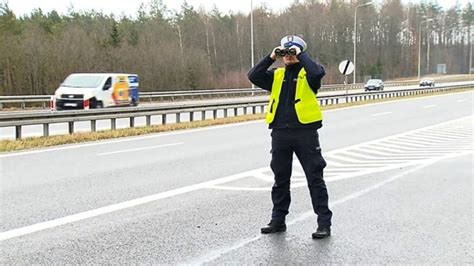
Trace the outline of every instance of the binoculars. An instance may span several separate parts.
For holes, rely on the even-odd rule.
[[[288,48],[282,49],[278,48],[275,50],[275,54],[280,57],[284,57],[286,55],[296,55],[296,49],[294,48]]]

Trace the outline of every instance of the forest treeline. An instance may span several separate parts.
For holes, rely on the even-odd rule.
[[[114,72],[137,73],[140,77],[140,85],[143,91],[249,87],[246,74],[251,65],[250,32],[250,13],[224,13],[216,8],[210,11],[197,9],[185,2],[179,11],[172,12],[159,0],[153,0],[137,9],[135,16],[120,16],[93,11],[75,11],[72,6],[66,14],[59,14],[55,11],[47,12],[37,9],[27,15],[17,16],[9,7],[7,1],[0,5],[0,95],[51,94],[68,74],[78,72]],[[434,1],[403,5],[400,0],[384,0],[381,5],[360,7],[357,12],[357,81],[361,82],[368,76],[387,79],[416,76],[418,68],[418,45],[421,41],[421,75],[436,73],[436,64],[446,64],[447,73],[469,73],[469,53],[474,17],[473,5],[457,6],[445,11]],[[368,1],[348,1],[337,0],[325,1],[308,0],[296,1],[285,10],[274,12],[264,5],[254,8],[255,62],[266,55],[277,45],[282,36],[289,34],[301,34],[309,44],[308,53],[326,67],[327,73],[323,83],[342,83],[343,79],[337,70],[339,62],[345,59],[353,59],[354,7]],[[417,36],[421,26],[421,39]],[[430,55],[427,61],[428,46]]]

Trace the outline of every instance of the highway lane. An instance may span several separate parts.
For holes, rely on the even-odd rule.
[[[238,98],[228,98],[226,99],[191,100],[185,101],[168,102],[158,103],[151,103],[143,102],[142,105],[153,106],[179,106],[187,104],[198,103],[211,104],[217,102],[231,102]],[[22,126],[22,133],[23,137],[42,136],[43,132],[43,126],[41,125]],[[50,135],[67,134],[68,130],[68,126],[67,123],[50,124]],[[13,127],[8,128],[0,128],[0,139],[15,139],[15,132]],[[75,132],[90,132],[90,122],[86,121],[87,122],[79,122],[75,123]],[[0,116],[7,116],[16,113],[24,113],[29,114],[33,112],[40,112],[45,113],[52,112],[49,110],[31,110],[27,111],[0,112]],[[97,130],[111,129],[110,120],[101,120],[97,121]],[[412,86],[385,87],[385,91],[405,89],[412,89],[420,87],[416,85],[410,85]],[[129,120],[125,118],[126,119],[117,119],[117,128],[125,128],[129,127]],[[326,91],[319,93],[319,97],[324,96],[344,94],[344,91]],[[242,97],[237,99],[267,100],[269,96],[257,96],[255,97]],[[135,122],[137,126],[142,126],[146,124],[145,117],[138,117]],[[152,124],[161,124],[161,116],[152,116]],[[466,84],[466,81],[462,82],[455,82],[439,83],[436,85],[449,85]],[[173,114],[167,117],[167,123],[174,123],[176,119]],[[181,121],[189,121],[189,114],[182,114]],[[364,93],[363,89],[348,91],[351,93]],[[195,113],[195,119],[201,119],[201,113]],[[218,117],[223,117],[223,112],[222,110],[218,112]],[[212,112],[207,112],[206,117],[212,117]],[[239,109],[239,114],[243,114],[243,110]],[[234,115],[231,110],[230,115]]]
[[[228,101],[232,101],[236,99],[268,99],[268,96],[255,96],[251,97],[244,97],[222,98],[218,99],[188,100],[182,100],[178,99],[172,102],[168,101],[158,103],[142,100],[140,104],[148,106],[173,106],[180,105],[188,103],[211,103],[217,101],[222,102]],[[19,110],[10,110],[1,110],[0,115],[17,114],[22,114],[41,113],[47,113],[51,111],[49,109]],[[404,89],[408,89],[421,88],[417,85],[409,85],[407,86],[393,86],[385,87],[384,90],[388,91]],[[346,92],[344,90],[327,91],[323,90],[319,92],[318,96],[327,96],[343,94]],[[444,86],[464,84],[471,84],[471,81],[460,81],[452,82],[440,81],[436,84],[439,86]],[[365,92],[364,89],[355,89],[347,91],[350,93],[360,93]],[[261,90],[260,88],[256,88],[256,90]]]
[[[281,236],[260,237],[259,227],[267,222],[271,206],[269,194],[269,133],[262,121],[91,143],[0,155],[1,163],[1,231],[6,232],[55,219],[63,225],[49,224],[47,229],[0,241],[0,257],[3,263],[204,263],[221,264],[226,262],[259,263],[314,263],[345,262],[370,263],[463,262],[472,261],[472,255],[468,255],[472,233],[470,218],[472,211],[472,91],[445,95],[382,103],[325,112],[324,126],[321,132],[322,149],[329,165],[326,174],[335,216],[333,237],[329,241],[313,242],[309,237],[315,226],[308,195],[300,169],[295,168],[289,231]],[[379,153],[376,158],[363,163],[341,162],[341,153],[355,151],[361,156],[375,156],[364,152],[363,145],[371,145],[370,151]],[[401,137],[405,145],[400,150],[414,148],[416,153],[399,156],[393,149]],[[82,213],[77,222],[65,223],[64,217]],[[141,202],[129,208],[125,203],[137,199]],[[104,208],[88,218],[84,212]],[[383,149],[391,156],[381,163]],[[155,195],[156,199],[145,204],[147,195]],[[352,164],[349,172],[338,165]],[[424,153],[429,160],[417,161]],[[379,168],[370,168],[367,163],[378,164]],[[112,204],[119,209],[110,213]]]

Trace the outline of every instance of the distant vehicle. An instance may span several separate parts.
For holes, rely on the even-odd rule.
[[[369,79],[365,85],[364,86],[365,91],[376,90],[383,90],[384,88],[384,84],[382,80],[380,79]]]
[[[138,75],[134,74],[110,73],[76,73],[68,76],[55,92],[55,105],[57,110],[66,109],[79,109],[100,108],[114,106],[127,106],[131,105],[136,106],[139,102],[139,83]]]
[[[428,86],[432,87],[430,86],[435,86],[435,81],[432,79],[421,79],[419,85],[421,87]]]

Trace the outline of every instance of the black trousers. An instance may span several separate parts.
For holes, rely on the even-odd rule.
[[[273,129],[271,134],[272,138],[272,148],[271,152],[272,156],[271,164],[271,168],[274,174],[275,182],[272,189],[272,199],[273,205],[272,216],[272,220],[284,221],[289,209],[291,200],[290,189],[290,178],[292,173],[293,153],[295,153],[298,159],[301,164],[307,179],[308,186],[314,211],[318,217],[317,219],[318,225],[331,225],[332,213],[328,206],[328,194],[325,182],[323,179],[323,170],[326,165],[324,158],[322,157],[317,130],[311,129],[296,129],[286,128],[284,129]]]

